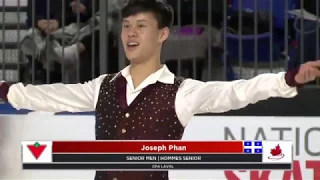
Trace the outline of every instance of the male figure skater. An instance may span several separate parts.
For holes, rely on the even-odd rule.
[[[165,65],[161,65],[160,56],[163,43],[169,36],[169,30],[173,17],[173,12],[167,4],[153,0],[131,0],[122,8],[122,32],[121,36],[126,55],[131,64],[116,74],[106,74],[84,84],[74,84],[30,85],[25,86],[21,83],[10,85],[3,83],[0,87],[1,97],[9,101],[17,110],[21,108],[42,111],[58,112],[65,111],[73,112],[88,111],[96,111],[96,140],[181,140],[185,127],[195,113],[218,113],[241,108],[253,103],[273,97],[291,98],[297,95],[296,87],[310,81],[320,76],[320,71],[316,68],[320,67],[320,61],[311,62],[304,64],[297,70],[275,74],[263,74],[249,80],[240,80],[229,82],[205,82],[177,77],[169,71]],[[150,180],[168,180],[168,172],[164,171],[148,172],[114,172],[110,171],[104,172],[96,172],[95,180]]]

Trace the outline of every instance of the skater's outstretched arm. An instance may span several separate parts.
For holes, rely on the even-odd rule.
[[[189,112],[190,114],[207,113],[219,113],[242,108],[250,104],[273,97],[291,98],[297,95],[297,87],[305,83],[315,80],[316,77],[320,77],[320,72],[318,68],[320,65],[320,61],[314,61],[301,65],[299,69],[289,71],[276,74],[271,74],[273,73],[259,75],[249,80],[239,80],[228,82],[204,82],[188,79],[183,82],[178,92],[176,101],[180,104],[184,104],[184,108],[185,112]],[[180,108],[182,112],[182,108]]]
[[[63,84],[33,85],[27,85],[25,86],[21,83],[14,84],[10,86],[4,82],[0,86],[0,94],[1,98],[8,101],[14,108],[19,109],[26,109],[38,111],[57,112],[67,111],[70,112],[82,112],[91,111],[95,110],[95,104],[97,100],[101,82],[102,82],[106,75],[101,75],[101,76],[91,81],[87,82],[83,84]]]

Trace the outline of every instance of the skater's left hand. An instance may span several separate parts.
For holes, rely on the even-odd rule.
[[[301,65],[298,72],[295,76],[295,81],[299,84],[304,84],[313,81],[318,77],[320,77],[320,60],[318,60],[316,61],[307,62],[307,63]]]

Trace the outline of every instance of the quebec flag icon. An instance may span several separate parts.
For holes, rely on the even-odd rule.
[[[262,143],[262,141],[244,141],[243,143],[244,149],[244,153],[249,154],[262,154],[263,150]]]
[[[24,141],[21,143],[22,147],[22,163],[45,163],[52,162],[52,141]]]
[[[293,161],[293,145],[291,141],[263,141],[263,154],[262,152],[263,158],[263,162],[266,163],[292,163]]]

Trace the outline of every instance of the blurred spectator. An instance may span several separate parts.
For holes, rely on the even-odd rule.
[[[320,47],[320,34],[319,27],[320,29],[320,24],[318,24],[318,26],[316,21],[304,20],[302,22],[303,26],[301,26],[301,21],[300,19],[296,19],[294,25],[296,32],[296,39],[298,40],[297,47],[295,50],[295,55],[293,68],[298,66],[302,63],[309,61],[312,61],[319,58],[320,53],[320,49],[317,49],[317,47]],[[298,4],[302,5],[301,9],[303,9],[312,14],[320,16],[320,3],[316,1],[304,0],[299,0],[303,2]],[[301,54],[301,49],[303,50],[303,54]],[[317,40],[317,34],[319,35]],[[317,56],[318,53],[318,58]]]
[[[57,43],[55,46],[50,46],[51,57],[52,55],[59,62],[65,66],[68,70],[68,78],[73,82],[78,82],[78,79],[82,83],[96,77],[100,74],[99,71],[99,58],[100,52],[99,54],[100,34],[99,27],[100,17],[98,12],[84,27],[79,30],[79,36],[77,36],[71,41],[70,45],[64,46],[64,47]],[[94,60],[91,60],[92,56],[94,56]],[[92,48],[94,42],[94,50]],[[77,78],[79,71],[79,79]],[[94,41],[91,40],[94,38]]]
[[[49,71],[50,80],[49,83],[61,82],[61,65],[55,61],[48,51],[48,46],[57,45],[57,44],[54,40],[58,40],[59,44],[64,37],[66,44],[75,36],[79,28],[83,26],[82,23],[86,22],[92,17],[92,0],[28,0],[27,21],[27,26],[30,28],[27,34],[23,39],[21,43],[21,47],[22,53],[28,57],[30,63],[28,64],[31,66],[32,56],[36,59],[34,72],[29,72],[35,74],[37,83],[47,83],[47,71]],[[80,24],[77,23],[79,13]],[[96,3],[97,11],[100,6]],[[63,2],[65,12],[63,13]],[[61,30],[64,25],[65,29]],[[100,0],[96,0],[97,3]],[[27,68],[32,69],[32,67]]]
[[[179,33],[178,38],[171,38],[174,39],[180,39],[178,40],[170,40],[170,36],[164,48],[164,52],[166,52],[166,47],[170,47],[179,44],[179,47],[185,47],[180,49],[186,49],[186,47],[194,47],[193,51],[189,51],[191,55],[187,55],[187,53],[184,53],[184,58],[180,58],[181,60],[181,75],[187,77],[192,77],[201,80],[203,75],[202,73],[206,67],[208,60],[207,54],[208,48],[208,44],[209,38],[207,29],[211,26],[211,42],[212,46],[217,47],[222,43],[217,43],[221,37],[220,28],[222,23],[223,17],[223,12],[224,0],[211,0],[209,5],[209,0],[166,0],[173,8],[175,16],[174,19],[174,26],[180,25],[185,27],[174,27],[171,29],[178,32],[183,31],[192,25],[196,25],[195,31],[196,39],[202,41],[203,43],[190,40],[190,36],[194,33]],[[176,74],[178,74],[178,70],[179,64],[177,59],[168,59],[166,63],[169,69]],[[220,62],[219,57],[221,51],[219,46],[217,51],[219,55],[214,57],[213,61]],[[171,35],[171,37],[174,37],[176,33],[174,31]],[[205,29],[202,32],[196,32],[201,29]],[[215,48],[210,49],[211,52],[217,49]],[[193,31],[191,27],[188,31]],[[211,54],[217,54],[216,51]],[[195,44],[189,46],[187,44]],[[195,63],[194,63],[193,59],[196,59]],[[199,54],[205,54],[204,56]]]
[[[34,0],[28,0],[27,19],[27,26],[32,29],[32,23],[34,22],[36,28],[40,29],[40,30],[45,32],[48,25],[48,17],[51,21],[51,24],[55,26],[48,30],[56,30],[60,27],[62,27],[62,22],[64,18],[65,26],[66,26],[72,23],[77,22],[77,17],[76,13],[79,12],[80,14],[80,22],[84,22],[91,18],[92,12],[92,4],[91,0]],[[62,17],[63,11],[63,3],[64,1],[65,13],[64,13],[65,17]],[[34,17],[35,18],[33,22],[32,16],[34,11]],[[34,10],[32,3],[34,1]],[[49,9],[47,8],[49,4]],[[98,8],[97,3],[96,7]]]
[[[94,26],[94,30],[90,33],[86,33],[77,39],[77,42],[65,47],[59,46],[54,48],[53,51],[59,59],[63,59],[68,64],[73,67],[73,71],[77,71],[76,66],[77,62],[80,62],[80,82],[84,82],[92,79],[100,75],[99,71],[100,49],[100,30],[99,26],[100,18],[99,13],[97,13],[95,18],[91,20],[90,27],[88,26],[83,27],[80,31],[84,30],[88,30],[88,27],[92,28],[93,26],[92,22],[95,21]],[[124,0],[108,0],[108,30],[107,34],[108,40],[108,58],[107,56],[108,66],[107,73],[114,73],[118,72],[118,48],[117,43],[118,23],[117,25],[119,11],[126,1]],[[94,42],[94,49],[92,47]]]

